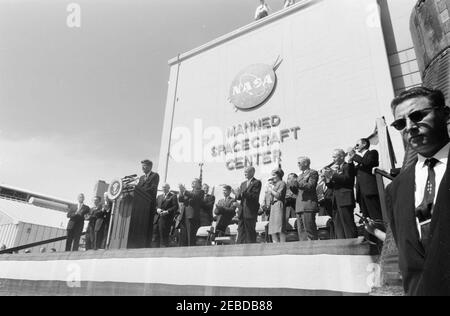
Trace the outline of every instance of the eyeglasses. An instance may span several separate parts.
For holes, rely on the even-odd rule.
[[[430,108],[428,109],[427,109],[415,111],[411,113],[407,116],[413,123],[418,123],[422,121],[426,116],[434,110],[435,109]],[[406,128],[407,124],[406,118],[402,118],[395,121],[390,125],[399,131],[405,130],[404,129]]]

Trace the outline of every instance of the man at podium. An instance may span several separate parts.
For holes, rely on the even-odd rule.
[[[152,161],[148,160],[141,161],[142,169],[144,175],[141,176],[137,185],[139,188],[150,196],[150,200],[148,208],[150,216],[148,226],[149,224],[148,232],[146,238],[146,248],[151,248],[153,233],[153,226],[154,216],[156,212],[156,200],[158,187],[160,178],[158,173],[152,172],[153,165]]]

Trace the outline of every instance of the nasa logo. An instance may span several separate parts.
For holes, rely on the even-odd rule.
[[[273,67],[265,64],[254,64],[241,71],[236,77],[232,83],[230,90],[229,100],[237,109],[244,110],[251,110],[261,105],[271,96],[276,84],[277,78]]]
[[[114,200],[116,200],[121,194],[123,189],[123,185],[121,180],[119,179],[117,179],[112,181],[108,188],[108,195],[109,199]]]

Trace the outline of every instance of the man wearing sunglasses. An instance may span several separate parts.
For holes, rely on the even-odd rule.
[[[404,139],[407,143],[417,154],[415,162],[408,166],[393,182],[387,190],[387,204],[390,223],[399,251],[400,268],[402,275],[405,292],[409,295],[450,295],[450,167],[448,163],[450,147],[447,125],[450,111],[445,102],[445,97],[441,91],[420,87],[405,91],[392,101],[392,108],[395,120],[392,126],[401,132]]]

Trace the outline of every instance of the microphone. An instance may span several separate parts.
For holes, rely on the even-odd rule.
[[[131,179],[138,177],[137,176],[137,174],[132,174],[134,175],[129,175],[122,178],[122,180]]]

